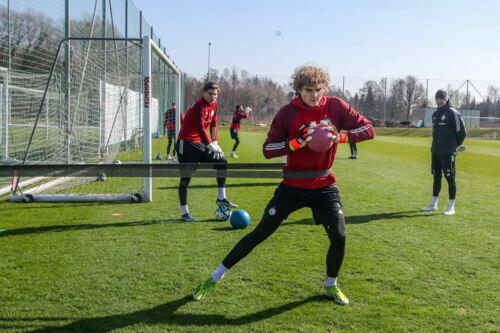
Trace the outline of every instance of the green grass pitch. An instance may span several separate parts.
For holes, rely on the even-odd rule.
[[[438,212],[418,213],[418,209],[429,203],[432,187],[428,137],[381,136],[358,145],[359,160],[348,160],[348,145],[341,146],[334,166],[347,218],[347,252],[339,278],[339,285],[352,302],[346,307],[338,306],[319,295],[325,272],[325,257],[328,241],[323,228],[314,225],[308,209],[293,213],[280,229],[231,270],[221,284],[202,302],[191,301],[191,294],[196,285],[212,271],[239,239],[256,225],[277,184],[275,179],[228,179],[228,197],[250,213],[253,220],[248,230],[232,230],[227,222],[214,222],[216,191],[214,179],[192,179],[188,198],[190,210],[201,223],[180,223],[176,179],[155,179],[154,202],[149,204],[24,204],[0,203],[0,228],[8,230],[0,234],[0,332],[325,332],[344,331],[367,332],[464,332],[499,331],[499,245],[500,141],[466,140],[467,150],[457,157],[457,191],[456,216],[443,216],[447,198],[447,185],[444,179]],[[262,162],[261,147],[265,132],[242,132],[237,162]],[[220,141],[228,156],[232,145],[226,129],[222,129]],[[153,153],[165,153],[165,138],[155,141]]]

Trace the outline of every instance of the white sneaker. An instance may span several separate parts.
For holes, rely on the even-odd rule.
[[[236,152],[231,152],[230,157],[233,158],[238,158],[238,156],[234,153]]]
[[[437,209],[437,205],[430,205],[424,208],[420,209],[421,212],[434,211],[438,210]]]
[[[454,215],[455,213],[454,207],[449,207],[445,210],[444,215]]]

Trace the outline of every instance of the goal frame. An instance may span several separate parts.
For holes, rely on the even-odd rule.
[[[152,60],[153,54],[157,55],[177,77],[174,85],[176,109],[176,124],[175,135],[178,136],[180,125],[180,111],[183,106],[182,89],[183,74],[158,46],[150,36],[145,36],[141,39],[135,38],[103,38],[81,37],[70,37],[62,39],[59,44],[52,66],[34,124],[32,132],[21,164],[25,166],[29,154],[29,150],[33,137],[35,131],[45,104],[48,90],[62,46],[66,43],[73,41],[126,41],[134,43],[142,48],[142,103],[143,129],[143,163],[147,165],[152,163],[152,119],[151,115],[152,109],[150,102],[152,102]],[[43,202],[110,202],[117,201],[140,202],[149,202],[153,201],[152,178],[151,174],[147,177],[143,177],[143,194],[134,193],[114,194],[38,194],[37,187],[29,189],[24,193],[16,194],[19,187],[14,188],[14,193],[8,197],[8,201],[19,202],[30,202],[34,201]],[[56,179],[55,182],[59,182],[62,180]],[[47,187],[46,183],[42,186]]]

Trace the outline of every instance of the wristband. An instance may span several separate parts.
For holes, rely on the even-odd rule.
[[[347,133],[343,132],[338,134],[340,135],[339,136],[338,143],[346,143],[348,139]]]
[[[292,151],[294,151],[301,148],[301,144],[296,140],[298,139],[294,139],[289,141],[289,146]]]

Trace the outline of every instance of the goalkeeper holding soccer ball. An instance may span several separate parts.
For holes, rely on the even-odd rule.
[[[180,163],[212,163],[221,164],[220,169],[224,169],[227,164],[224,154],[217,142],[218,133],[217,128],[217,99],[219,88],[214,82],[207,82],[203,88],[203,95],[188,110],[183,120],[179,135],[179,139],[176,144],[176,151]],[[196,220],[189,212],[187,204],[187,190],[191,177],[181,177],[179,188],[179,195],[182,214],[181,221],[190,222],[195,222]],[[218,189],[218,197],[215,203],[219,206],[225,206],[231,208],[238,207],[226,198],[225,184],[226,180],[224,177],[217,177]],[[211,141],[206,132],[207,127],[210,127]]]
[[[276,114],[263,147],[263,154],[267,159],[286,155],[286,163],[283,170],[284,180],[277,188],[272,199],[268,203],[261,220],[254,230],[241,239],[229,253],[216,270],[195,289],[193,296],[194,300],[200,300],[220,282],[226,272],[247,255],[259,244],[269,237],[292,212],[305,207],[311,208],[315,223],[323,226],[330,240],[330,244],[326,257],[326,278],[322,293],[338,303],[344,305],[350,302],[337,286],[337,277],[343,260],[345,248],[345,223],[338,189],[335,185],[336,179],[331,169],[334,161],[338,143],[347,142],[358,142],[374,138],[375,133],[372,124],[340,98],[324,96],[328,89],[330,79],[328,73],[322,68],[310,65],[306,65],[296,69],[292,77],[292,84],[297,96]],[[327,130],[331,132],[332,147],[322,152],[314,151],[308,147],[308,143],[315,141],[315,132],[321,132],[318,126],[322,126],[321,131]],[[338,133],[341,129],[349,131],[346,133]]]

